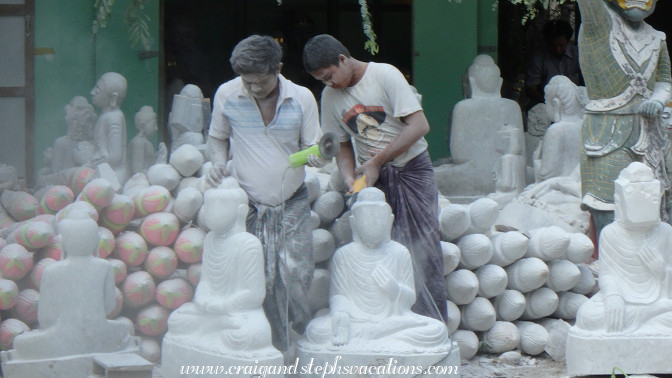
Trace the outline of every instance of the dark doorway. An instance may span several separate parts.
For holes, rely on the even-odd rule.
[[[374,56],[363,49],[366,38],[362,31],[360,8],[357,0],[283,0],[281,5],[275,0],[163,0],[163,31],[165,52],[164,67],[164,119],[169,112],[173,94],[177,93],[185,84],[194,84],[200,87],[206,98],[211,98],[220,84],[235,77],[228,62],[232,49],[237,42],[251,34],[264,34],[273,36],[282,44],[285,53],[282,74],[289,79],[312,90],[317,99],[323,86],[303,70],[302,59],[303,46],[311,36],[323,33],[329,33],[340,39],[348,48],[353,56],[364,61],[372,60],[393,64],[410,78],[412,57],[412,5],[411,0],[367,0],[380,47],[379,53]]]

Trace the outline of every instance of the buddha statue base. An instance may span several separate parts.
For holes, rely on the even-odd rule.
[[[131,353],[136,354],[140,354],[140,337],[133,337],[131,345],[127,349],[113,353],[101,353],[83,354],[60,357],[30,360],[21,358],[16,355],[15,350],[5,351],[0,353],[3,377],[8,378],[43,377],[88,377],[93,373],[94,363],[94,359],[99,356],[114,355],[121,355]]]
[[[213,370],[211,374],[225,374],[236,377],[262,376],[262,368],[267,369],[274,366],[273,370],[282,370],[284,362],[282,354],[270,345],[263,350],[251,352],[237,352],[241,355],[234,354],[228,355],[206,350],[213,345],[209,343],[200,346],[190,342],[185,342],[185,339],[177,337],[164,337],[162,344],[162,357],[161,372],[166,378],[200,376],[206,373],[199,371],[190,371],[188,367],[211,367],[218,370]],[[284,374],[274,374],[270,371],[263,376],[270,378],[284,378]]]
[[[427,349],[417,353],[392,353],[388,352],[376,353],[371,349],[367,352],[363,352],[352,346],[335,347],[331,350],[316,351],[309,347],[302,346],[300,342],[297,348],[297,355],[299,363],[298,371],[300,378],[316,378],[325,376],[338,377],[366,376],[379,378],[388,377],[402,378],[421,377],[425,378],[459,376],[460,358],[459,347],[455,341],[446,345]],[[391,346],[385,345],[386,350]]]
[[[567,372],[569,376],[599,375],[609,375],[615,367],[627,374],[672,374],[672,366],[669,362],[669,357],[664,351],[672,349],[672,335],[660,337],[623,335],[615,336],[603,336],[589,337],[577,334],[570,329],[566,345],[566,360]],[[622,373],[617,370],[617,374]]]

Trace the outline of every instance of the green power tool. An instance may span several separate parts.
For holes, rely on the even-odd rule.
[[[307,156],[314,154],[322,158],[331,159],[337,154],[340,149],[340,144],[335,134],[331,133],[325,133],[320,140],[318,144],[295,153],[289,156],[289,163],[292,168],[297,168],[307,164]]]

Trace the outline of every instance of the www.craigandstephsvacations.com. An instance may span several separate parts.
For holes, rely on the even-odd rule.
[[[293,365],[259,365],[257,360],[254,365],[236,366],[203,366],[181,365],[180,374],[203,375],[229,375],[244,376],[252,378],[265,378],[269,376],[288,376],[295,375],[319,377],[323,378],[333,375],[383,376],[390,375],[409,375],[414,376],[422,374],[435,375],[458,375],[458,366],[450,366],[442,365],[425,367],[419,366],[397,365],[397,360],[390,358],[384,363],[376,365],[367,365],[355,366],[339,364],[341,357],[337,355],[333,363],[328,362],[316,364],[313,358],[306,364],[300,364],[298,357]]]

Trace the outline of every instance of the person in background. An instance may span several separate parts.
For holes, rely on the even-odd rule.
[[[553,76],[559,75],[563,75],[567,77],[574,83],[579,86],[583,85],[583,79],[581,73],[579,61],[579,53],[577,45],[572,40],[575,31],[567,21],[557,19],[548,21],[543,28],[543,34],[546,44],[546,48],[534,54],[526,73],[526,92],[530,101],[529,107],[544,102],[544,88]]]

